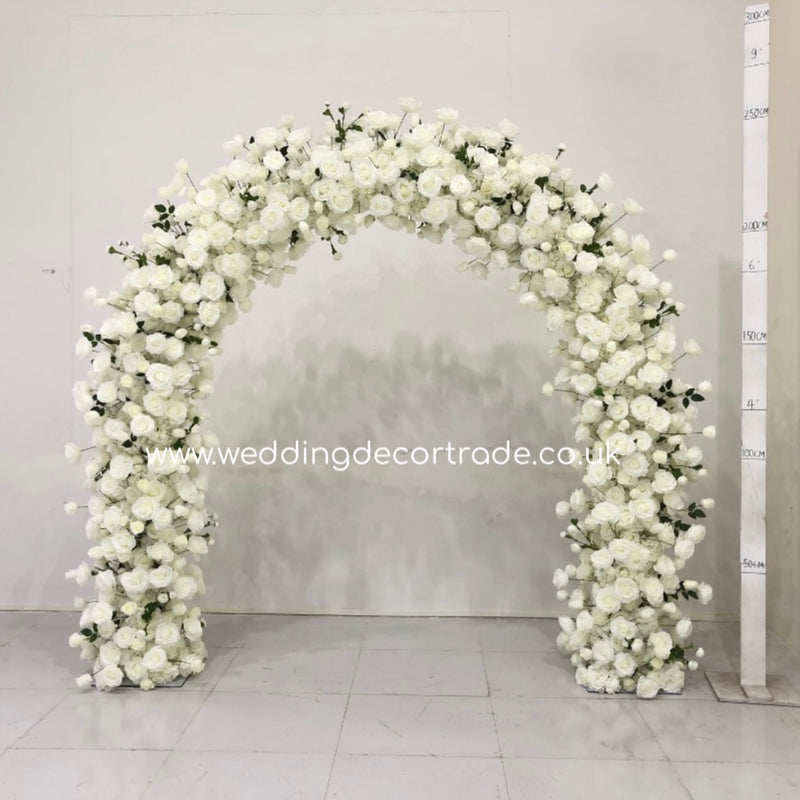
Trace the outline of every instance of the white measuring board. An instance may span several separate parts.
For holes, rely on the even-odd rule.
[[[741,687],[749,697],[769,696],[766,687],[766,528],[767,328],[768,225],[767,208],[768,159],[769,18],[769,3],[748,6],[745,12],[744,52],[742,290],[741,532],[740,537],[741,591]]]

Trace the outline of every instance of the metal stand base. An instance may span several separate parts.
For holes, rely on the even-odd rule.
[[[741,687],[739,673],[707,672],[706,677],[719,702],[783,706],[793,706],[800,707],[800,694],[783,676],[768,675],[766,681],[766,687]]]
[[[155,689],[162,688],[179,688],[183,686],[188,679],[188,677],[181,676],[166,684],[161,684],[156,686]],[[119,688],[139,688],[139,686],[131,681],[125,676]]]

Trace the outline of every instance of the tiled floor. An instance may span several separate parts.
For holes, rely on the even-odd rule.
[[[72,614],[4,612],[0,613],[0,799],[5,800],[182,800],[264,799],[269,800],[571,800],[575,798],[673,800],[774,800],[800,797],[800,708],[741,707],[716,703],[701,672],[693,673],[684,695],[648,701],[588,694],[576,685],[567,661],[555,650],[556,622],[547,620],[422,619],[209,615],[207,638],[211,654],[206,671],[179,688],[144,693],[130,688],[111,694],[77,690],[72,681],[82,668],[65,639],[76,623]],[[732,624],[697,624],[697,638],[705,644],[707,669],[735,670],[738,632]],[[800,689],[800,655],[771,637],[768,651],[772,670],[786,676]]]

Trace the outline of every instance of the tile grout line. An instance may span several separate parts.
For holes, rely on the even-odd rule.
[[[6,752],[16,749],[30,749],[28,748],[17,748],[16,745],[26,736],[63,702],[70,696],[70,691],[65,689],[62,697],[51,706],[32,724],[6,748]],[[47,691],[47,689],[33,689],[30,691]],[[11,688],[9,691],[27,691],[24,689],[20,690]]]
[[[166,762],[174,751],[174,746],[173,748],[164,752],[164,757],[159,765],[148,780],[141,793],[138,795],[137,800],[143,800],[149,791],[154,782],[161,772]]]
[[[148,781],[143,791],[136,800],[142,800],[161,771],[169,758],[175,751],[175,747],[183,736],[188,728],[196,718],[200,711],[206,704],[213,690],[208,690],[204,700],[198,706],[195,712],[191,716],[176,738],[173,744],[165,753],[164,758],[158,768]]]
[[[344,726],[346,721],[357,673],[364,647],[367,629],[367,625],[365,621],[361,634],[360,645],[354,668],[342,718],[331,762],[330,769],[323,796],[323,800],[327,800],[329,795],[330,787],[336,762]]]
[[[511,800],[505,761],[500,744],[497,726],[496,717],[491,689],[486,669],[485,652],[481,646],[481,659],[487,690],[487,697],[489,701],[492,719],[493,728],[497,744],[497,753],[500,761],[507,800]]]

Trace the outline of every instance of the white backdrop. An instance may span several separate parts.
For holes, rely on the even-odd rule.
[[[70,386],[86,369],[71,357],[79,323],[100,318],[81,298],[86,285],[116,288],[123,270],[104,248],[121,237],[135,240],[144,230],[141,214],[184,156],[198,178],[222,163],[221,143],[236,133],[248,134],[290,112],[319,131],[324,102],[392,109],[401,95],[415,95],[429,112],[442,105],[458,107],[466,122],[489,127],[505,116],[518,123],[525,148],[552,152],[560,141],[569,144],[564,159],[588,183],[602,170],[611,173],[620,197],[635,196],[648,210],[639,227],[655,246],[678,249],[680,260],[668,268],[678,298],[688,302],[678,332],[699,339],[706,350],[701,363],[686,363],[685,378],[712,380],[716,389],[701,421],[718,425],[719,439],[705,446],[711,476],[702,489],[719,500],[707,538],[688,571],[715,584],[716,600],[705,612],[719,618],[736,617],[738,598],[738,346],[741,125],[741,11],[744,1],[644,2],[640,0],[495,2],[430,2],[424,12],[410,2],[298,2],[288,14],[279,3],[195,0],[128,3],[49,0],[3,9],[2,194],[6,312],[2,317],[6,434],[1,463],[5,556],[0,563],[0,608],[69,607],[73,593],[62,574],[86,554],[81,519],[63,517],[61,502],[84,497],[78,471],[63,463],[63,442],[88,438],[70,400]],[[499,444],[509,438],[521,444],[562,446],[571,442],[570,410],[539,392],[555,370],[542,318],[516,304],[505,273],[483,282],[455,271],[460,252],[373,227],[349,242],[339,263],[318,246],[278,293],[263,288],[252,312],[230,330],[217,365],[217,393],[208,405],[222,445],[256,445],[298,439],[321,444]],[[359,468],[344,473],[311,468],[213,469],[209,505],[222,516],[216,546],[206,562],[209,610],[548,615],[560,611],[549,579],[568,557],[552,507],[577,484],[570,468]]]

